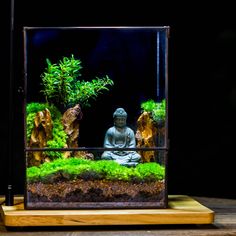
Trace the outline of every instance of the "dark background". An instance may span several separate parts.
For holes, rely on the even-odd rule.
[[[22,83],[23,74],[22,27],[27,26],[156,26],[170,25],[169,56],[169,126],[170,148],[168,165],[168,182],[169,194],[186,194],[190,195],[232,198],[236,198],[235,177],[235,166],[236,96],[236,33],[234,8],[226,2],[220,5],[215,4],[208,7],[204,4],[193,5],[153,2],[153,4],[132,2],[128,7],[127,2],[113,1],[106,3],[100,1],[92,2],[68,1],[64,2],[54,1],[31,1],[27,0],[15,2],[14,55],[14,69],[13,73],[14,85],[11,91],[10,85],[10,2],[4,0],[1,17],[1,111],[0,129],[1,133],[0,194],[4,194],[7,185],[9,154],[12,158],[12,181],[15,194],[22,194],[24,189],[23,123],[21,110],[22,106],[22,95],[17,92]],[[9,134],[12,130],[13,144],[9,152]],[[14,112],[9,114],[9,109]],[[13,103],[11,108],[11,97]]]

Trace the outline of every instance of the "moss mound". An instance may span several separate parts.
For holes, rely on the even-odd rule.
[[[82,179],[87,180],[100,180],[102,179],[114,181],[143,182],[147,182],[160,180],[164,179],[165,175],[165,168],[157,163],[153,162],[147,163],[142,163],[134,167],[129,168],[129,167],[122,166],[117,163],[113,161],[104,160],[100,160],[96,161],[77,158],[69,158],[67,159],[59,158],[51,162],[44,163],[38,167],[35,166],[27,168],[27,179],[28,183],[39,182],[48,183],[52,183],[63,180],[63,181],[68,180]]]

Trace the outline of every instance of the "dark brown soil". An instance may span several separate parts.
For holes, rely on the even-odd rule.
[[[165,186],[164,181],[156,181],[144,183],[132,183],[121,181],[95,180],[91,181],[92,180],[87,181],[80,179],[76,180],[70,181],[62,181],[55,183],[51,184],[41,183],[42,182],[32,183],[27,185],[28,199],[31,202],[149,202],[162,201],[164,200]]]

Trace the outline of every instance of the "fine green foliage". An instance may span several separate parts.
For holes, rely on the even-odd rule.
[[[59,117],[53,121],[53,125],[52,136],[53,136],[52,140],[48,140],[47,143],[48,148],[64,148],[66,145],[67,135],[64,130],[63,126],[61,122],[61,117]],[[62,157],[63,153],[59,152],[52,151],[48,151],[44,153],[46,153],[48,157],[52,158],[50,159],[58,158]]]
[[[97,77],[90,82],[86,81],[77,81],[75,85],[75,91],[76,92],[72,93],[71,99],[74,103],[77,102],[83,106],[90,106],[90,99],[96,100],[97,96],[103,92],[105,90],[109,91],[108,85],[112,86],[113,85],[113,81],[106,75],[105,77],[99,78]]]
[[[116,181],[114,180],[127,181],[134,181],[138,182],[149,181],[154,181],[163,180],[165,176],[165,168],[157,163],[142,163],[133,168],[122,166],[117,163],[113,161],[105,160],[94,161],[90,160],[86,160],[78,158],[67,158],[69,159],[58,158],[51,162],[44,162],[41,166],[37,167],[31,167],[27,168],[27,182],[34,182],[41,181],[47,183],[47,182],[56,181],[57,178],[67,180],[83,179],[88,180],[102,179]]]
[[[45,72],[41,75],[43,88],[42,91],[45,97],[47,102],[55,104],[59,107],[63,107],[65,108],[73,106],[78,103],[82,106],[90,106],[90,99],[94,99],[105,90],[109,90],[108,87],[113,85],[113,81],[107,76],[101,78],[95,77],[97,78],[91,81],[92,82],[77,79],[81,76],[80,70],[82,69],[81,60],[75,59],[72,54],[70,58],[64,57],[60,60],[58,64],[52,64],[50,60],[46,58],[47,66]]]
[[[160,102],[156,102],[152,99],[145,102],[141,103],[141,107],[143,111],[150,112],[152,114],[153,120],[157,122],[160,121],[164,121],[166,116],[166,100],[164,99]]]
[[[47,108],[50,112],[53,120],[54,119],[59,118],[61,115],[60,111],[52,104],[44,103],[39,103],[34,102],[27,104],[26,109],[26,111],[27,115],[31,113],[36,113],[40,111],[45,110]]]
[[[67,135],[64,130],[61,121],[62,116],[60,112],[54,105],[46,103],[29,103],[26,108],[27,118],[26,117],[27,127],[27,141],[29,141],[34,127],[34,120],[37,112],[45,110],[47,108],[50,112],[53,124],[53,128],[52,133],[53,138],[47,142],[47,147],[50,148],[64,148],[66,145]],[[62,157],[62,153],[60,152],[46,151],[48,152],[45,152],[50,159],[59,158],[57,157]]]
[[[154,162],[148,162],[150,163],[141,164],[137,166],[137,172],[143,177],[141,178],[152,180],[152,179],[154,180],[159,179],[163,179],[164,173],[165,175],[165,171],[164,167]]]
[[[26,116],[27,137],[27,141],[29,141],[32,131],[34,127],[34,120],[37,112],[45,110],[46,108],[50,111],[52,120],[59,119],[61,118],[61,114],[59,110],[53,105],[51,104],[52,105],[45,103],[39,103],[34,102],[27,104],[26,109],[27,118]]]
[[[32,133],[32,131],[34,127],[34,121],[36,114],[37,113],[33,112],[28,114],[27,115],[26,120],[27,126],[26,135],[27,141],[29,141]]]
[[[156,102],[153,100],[149,100],[147,101],[146,101],[142,103],[141,102],[141,106],[142,110],[148,112],[152,112],[156,107]]]

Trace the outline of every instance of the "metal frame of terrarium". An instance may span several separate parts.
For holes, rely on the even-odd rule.
[[[166,102],[165,132],[164,145],[160,147],[138,148],[122,148],[122,150],[126,151],[158,151],[164,153],[164,162],[163,164],[165,168],[164,187],[164,200],[161,204],[157,202],[135,202],[130,201],[124,202],[117,201],[111,202],[60,202],[59,204],[52,201],[53,202],[46,203],[30,202],[27,191],[27,176],[25,183],[25,196],[24,200],[26,209],[88,209],[119,208],[166,208],[168,203],[167,186],[168,170],[167,166],[168,154],[169,147],[168,146],[169,143],[168,138],[168,47],[169,27],[167,26],[159,27],[50,27],[24,27],[24,59],[25,81],[25,91],[27,92],[28,61],[27,46],[27,32],[31,30],[36,30],[53,29],[67,31],[67,30],[94,29],[98,30],[101,29],[118,29],[149,30],[156,30],[157,36],[157,46],[161,45],[160,44],[160,39],[159,32],[163,31],[165,35],[165,40],[164,44],[165,49],[163,62],[165,67],[161,69],[164,71],[165,84],[164,86],[165,88],[164,95]],[[108,150],[110,151],[118,149],[116,148],[112,149],[112,148],[91,147],[61,148],[32,148],[27,146],[26,135],[26,110],[24,110],[24,122],[25,156],[25,161],[27,153],[35,152],[54,151],[62,152],[69,151],[95,151],[99,152]],[[161,56],[157,55],[157,75],[159,75],[159,63],[160,57]],[[24,109],[26,108],[27,101],[27,94],[25,94],[24,105]],[[157,88],[157,98],[159,95],[159,86]],[[157,76],[157,84],[159,85],[159,79]],[[159,52],[159,48],[157,48],[157,52]],[[27,166],[26,162],[24,166]]]

